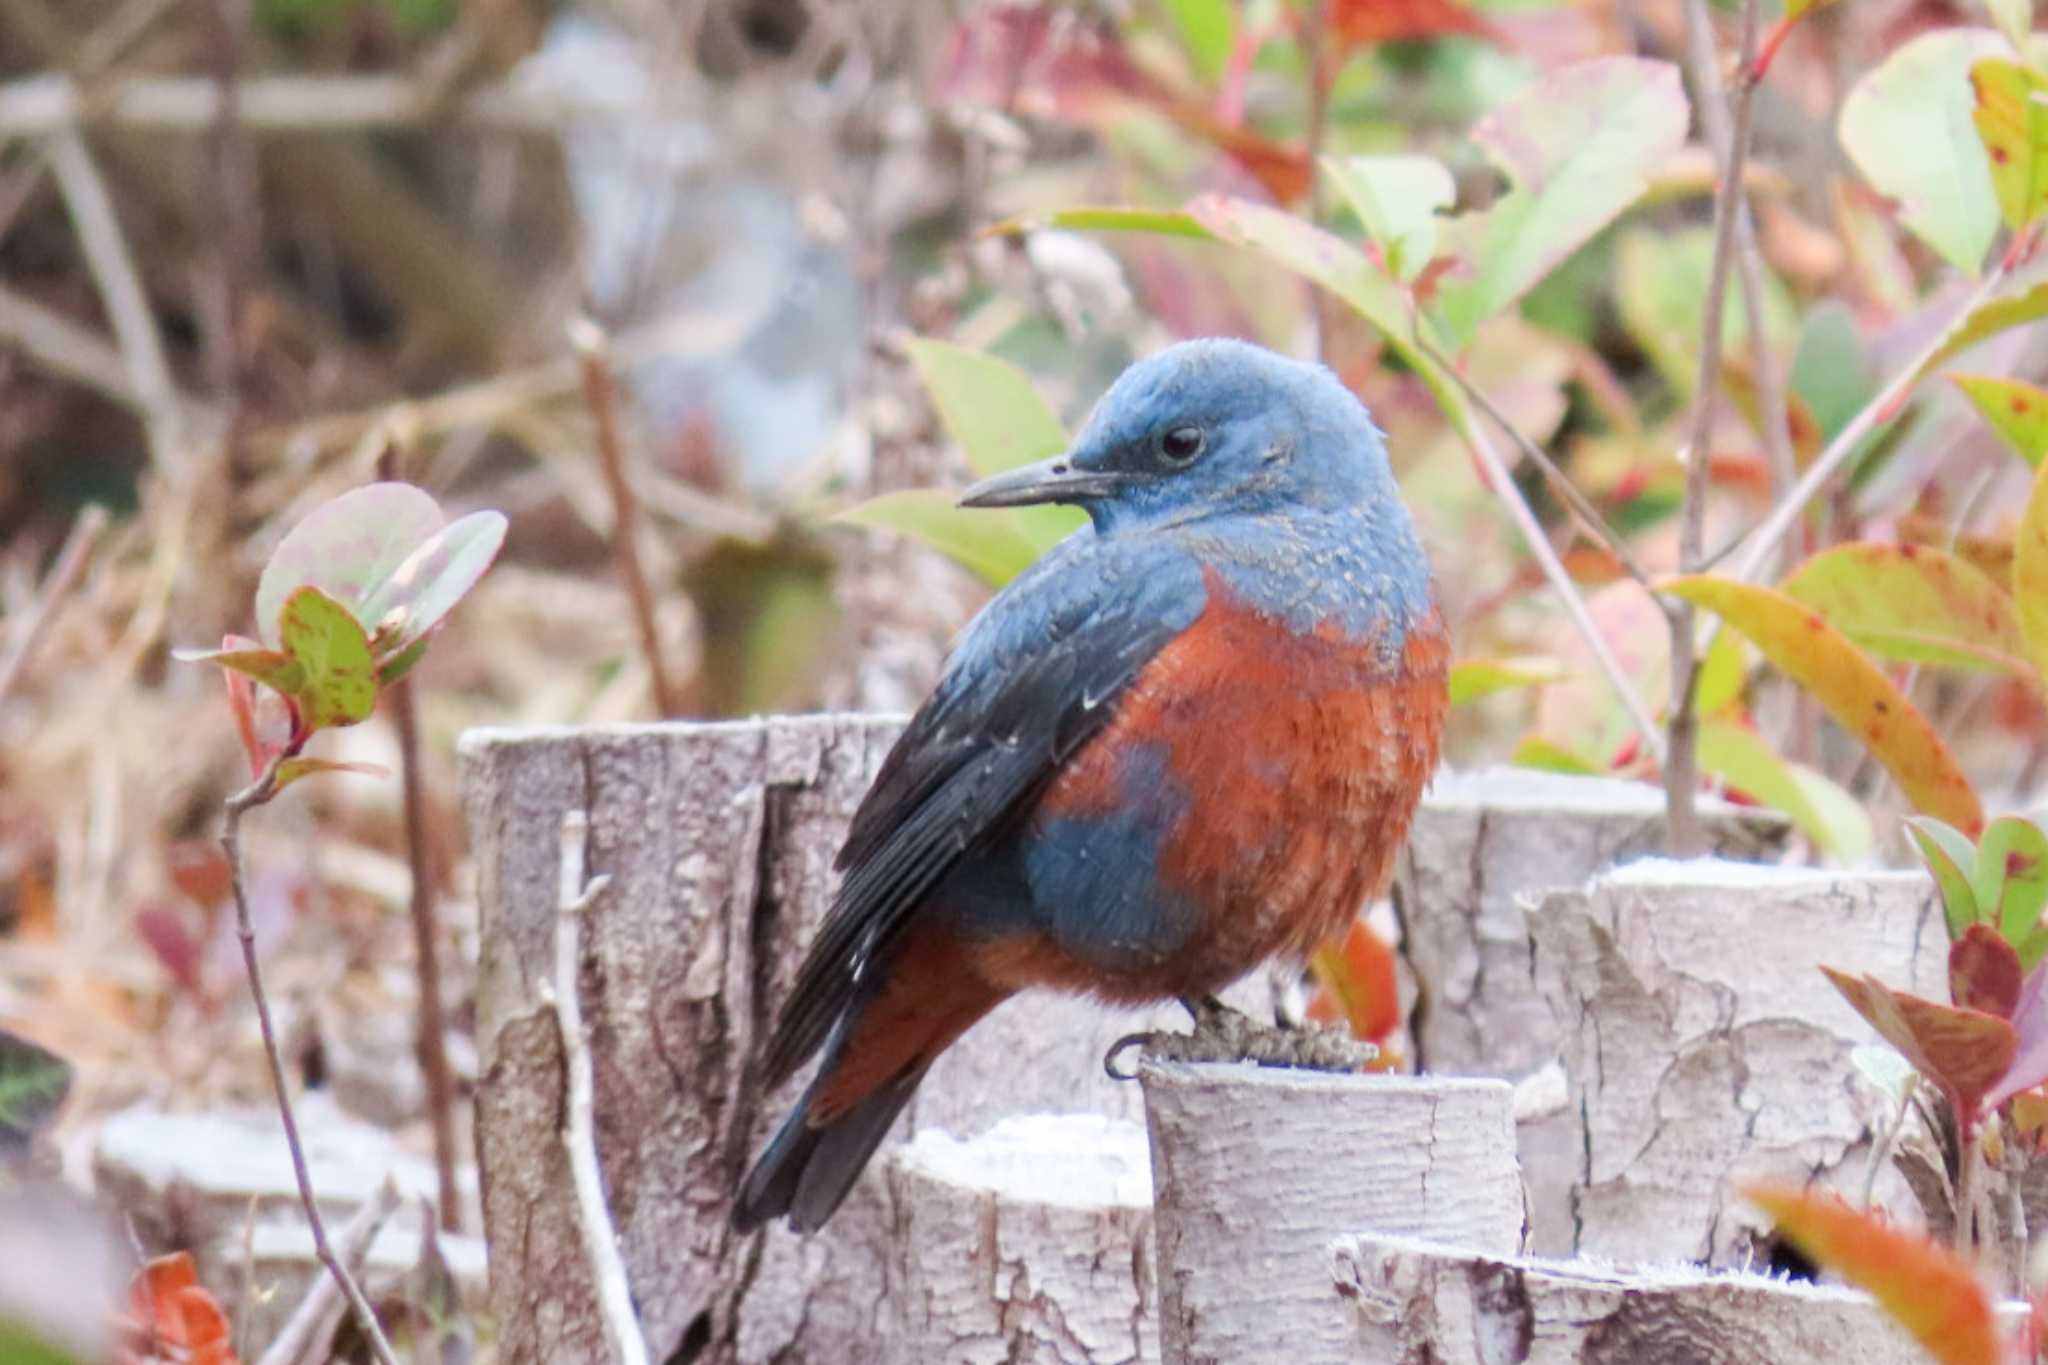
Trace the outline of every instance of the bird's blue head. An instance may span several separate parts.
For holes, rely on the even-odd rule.
[[[1180,343],[1130,367],[1110,388],[1067,453],[975,484],[961,499],[963,506],[995,507],[1058,502],[1083,507],[1101,534],[1181,523],[1217,515],[1359,508],[1396,496],[1381,436],[1364,407],[1330,372],[1233,339],[1205,339]]]

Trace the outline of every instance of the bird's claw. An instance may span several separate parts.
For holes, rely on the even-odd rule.
[[[1120,1069],[1118,1062],[1133,1046],[1141,1049],[1142,1058],[1181,1063],[1226,1063],[1251,1062],[1264,1066],[1330,1072],[1360,1071],[1379,1055],[1376,1045],[1356,1039],[1341,1028],[1314,1026],[1295,1028],[1264,1025],[1210,997],[1182,1000],[1195,1021],[1192,1032],[1149,1031],[1129,1034],[1117,1040],[1104,1055],[1104,1069],[1114,1081],[1135,1080],[1138,1071]]]

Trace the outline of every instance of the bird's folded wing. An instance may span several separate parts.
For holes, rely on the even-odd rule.
[[[1098,540],[1084,530],[1014,582],[967,629],[939,685],[893,747],[855,817],[837,863],[846,877],[784,1009],[766,1063],[771,1084],[787,1078],[817,1050],[855,995],[862,964],[884,949],[955,863],[1025,813],[1065,760],[1111,719],[1118,697],[1147,662],[1198,617],[1207,599],[1201,569],[1190,557],[1158,541]]]

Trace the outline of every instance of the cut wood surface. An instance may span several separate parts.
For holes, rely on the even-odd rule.
[[[1438,774],[1422,804],[1396,871],[1396,891],[1402,911],[1401,955],[1418,995],[1409,1016],[1418,1067],[1430,1073],[1525,1078],[1557,1057],[1561,1041],[1550,1007],[1532,983],[1529,936],[1518,897],[1556,887],[1577,887],[1605,868],[1655,852],[1664,842],[1664,794],[1650,784],[1499,767]],[[1545,1254],[1568,1254],[1574,1234],[1569,1194],[1578,1156],[1578,1126],[1572,1115],[1552,1110],[1519,1123],[1518,1140],[1528,1191],[1532,1249]],[[1741,859],[1765,855],[1781,845],[1787,828],[1776,815],[1705,799],[1698,808],[1712,848]]]
[[[1870,1297],[1852,1290],[1693,1267],[1622,1271],[1593,1264],[1502,1257],[1432,1240],[1365,1234],[1335,1240],[1327,1263],[1339,1295],[1347,1302],[1354,1335],[1344,1355],[1288,1355],[1302,1365],[1341,1360],[1386,1365],[1750,1365],[1802,1362],[1853,1362],[1857,1365],[1920,1365],[1929,1358]],[[2007,1302],[2000,1310],[2008,1328],[2017,1327],[2027,1306]]]
[[[1652,860],[1630,864],[1580,889],[1547,894],[1527,914],[1538,984],[1555,1002],[1563,1033],[1570,1116],[1584,1115],[1573,1207],[1578,1234],[1572,1250],[1630,1263],[1693,1260],[1728,1266],[1748,1259],[1765,1231],[1761,1215],[1731,1194],[1732,1184],[1763,1179],[1822,1184],[1856,1199],[1868,1168],[1871,1143],[1891,1106],[1851,1064],[1852,1049],[1880,1040],[1816,969],[1823,963],[1929,997],[1946,998],[1946,939],[1940,906],[1928,878],[1918,873],[1836,873],[1725,862]],[[1919,1204],[1889,1166],[1876,1182],[1876,1203],[1902,1222],[1919,1223]]]
[[[1506,1256],[1521,1249],[1523,1196],[1515,1159],[1510,1086],[1490,1080],[1322,1074],[1239,1065],[1189,1065],[1148,1061],[1142,1066],[1152,1155],[1163,1359],[1172,1364],[1342,1359],[1350,1322],[1327,1277],[1330,1239],[1361,1228],[1428,1236]]]
[[[777,1228],[736,1238],[726,1224],[730,1194],[743,1168],[798,1092],[758,1093],[749,1073],[836,881],[830,866],[852,812],[902,722],[889,717],[815,716],[732,723],[471,732],[463,738],[464,781],[481,901],[478,1144],[494,1309],[507,1362],[594,1358],[603,1344],[557,1131],[565,1091],[557,1030],[538,993],[553,967],[559,821],[571,809],[589,813],[588,874],[612,879],[585,915],[580,994],[593,1054],[599,1161],[630,1282],[652,1355],[665,1359],[687,1343],[701,1362],[870,1359],[888,1330],[884,1275],[900,1233],[876,1164],[826,1230],[805,1240]],[[1139,1118],[1139,1088],[1109,1081],[1100,1062],[1111,1041],[1136,1027],[1186,1027],[1179,1009],[1114,1013],[1082,1001],[1037,994],[1005,1005],[935,1064],[899,1131],[930,1126],[973,1137],[1008,1115],[1045,1111]],[[1255,1008],[1265,986],[1254,980],[1232,996]]]
[[[887,1166],[887,1186],[897,1234],[889,1266],[890,1332],[873,1358],[902,1365],[944,1362],[972,1365],[1147,1365],[1160,1359],[1153,1279],[1152,1195],[1146,1132],[1140,1123],[1094,1115],[1033,1115],[1004,1119],[982,1137],[964,1140],[927,1128],[893,1154]]]

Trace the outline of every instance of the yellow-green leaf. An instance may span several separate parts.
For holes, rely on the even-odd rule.
[[[1881,670],[1819,612],[1777,590],[1708,574],[1665,580],[1659,588],[1713,611],[1751,640],[1777,668],[1817,698],[1843,728],[1867,746],[1893,776],[1914,806],[1974,835],[1984,825],[1980,800],[1939,734]]]
[[[1520,741],[1511,755],[1510,762],[1516,766],[1573,775],[1598,776],[1605,771],[1599,764],[1557,742],[1533,733]]]
[[[380,778],[390,776],[390,770],[380,765],[361,762],[341,761],[301,755],[297,757],[286,759],[279,763],[275,788],[281,790],[297,780],[320,773],[347,773]]]
[[[1323,159],[1322,167],[1350,203],[1370,239],[1380,247],[1391,272],[1405,282],[1412,282],[1435,255],[1443,222],[1438,213],[1454,204],[1457,189],[1449,170],[1437,159],[1423,155],[1374,155]]]
[[[1046,539],[1037,530],[1043,519],[1026,520],[1009,509],[973,510],[958,507],[951,493],[934,489],[910,489],[881,495],[838,512],[833,521],[896,531],[948,556],[993,586],[1003,586],[1030,565],[1058,538]],[[1030,509],[1065,517],[1069,532],[1085,520],[1085,514],[1071,509]]]
[[[1780,1233],[1815,1261],[1865,1290],[1941,1365],[1996,1365],[2004,1357],[1991,1299],[1967,1262],[1921,1233],[1902,1230],[1873,1215],[1854,1210],[1832,1194],[1788,1186],[1750,1186],[1743,1193],[1770,1214]]]
[[[1779,585],[1781,592],[1818,611],[1860,647],[1891,659],[2014,674],[2031,682],[2032,673],[2012,601],[1999,586],[1968,563],[1933,547],[1855,542],[1812,555]]]
[[[1989,426],[2017,453],[2031,465],[2039,469],[2048,450],[2048,391],[2023,381],[1993,376],[1957,373],[1948,376],[1973,404]]]
[[[347,608],[315,587],[305,586],[286,597],[278,625],[282,649],[304,669],[304,682],[294,695],[305,730],[352,725],[364,720],[373,712],[377,695],[376,669],[366,633]]]
[[[1840,862],[1853,862],[1869,850],[1875,840],[1870,819],[1853,797],[1817,772],[1783,760],[1752,727],[1727,717],[1710,717],[1699,722],[1698,757],[1702,771],[1782,812],[1823,851]]]
[[[2002,216],[2009,228],[2018,233],[2048,211],[2048,109],[2036,100],[2048,91],[2048,81],[2013,61],[1995,58],[1977,61],[1970,70],[1976,104],[1972,118],[1989,157],[1991,177]]]
[[[1460,660],[1453,665],[1449,680],[1450,704],[1459,705],[1497,692],[1561,681],[1565,675],[1561,665],[1555,659],[1539,658],[1481,658]]]
[[[1929,356],[1915,376],[1916,381],[1982,341],[2010,329],[2030,324],[2048,316],[2048,281],[2033,285],[2020,294],[1984,303],[1957,320],[1943,341]]]
[[[999,357],[933,339],[921,338],[909,342],[909,354],[947,429],[977,476],[984,478],[1061,452],[1067,445],[1066,430],[1021,369]]]
[[[2036,670],[2048,678],[2048,464],[2036,473],[2032,492],[2015,536],[2015,554],[2012,574],[2013,594],[2021,628]]]
[[[1921,816],[1907,818],[1905,824],[1943,898],[1945,916],[1950,938],[1959,940],[1971,925],[1981,918],[1971,880],[1977,852],[1967,836],[1938,820]]]
[[[1011,235],[1046,228],[1080,231],[1120,232],[1130,231],[1195,240],[1215,240],[1209,230],[1185,211],[1123,206],[1094,206],[1063,209],[1048,214],[1007,220],[988,229],[987,236]]]
[[[1698,715],[1711,718],[1740,697],[1747,677],[1748,663],[1741,637],[1733,631],[1722,631],[1715,634],[1699,666],[1693,692],[1694,706]]]

